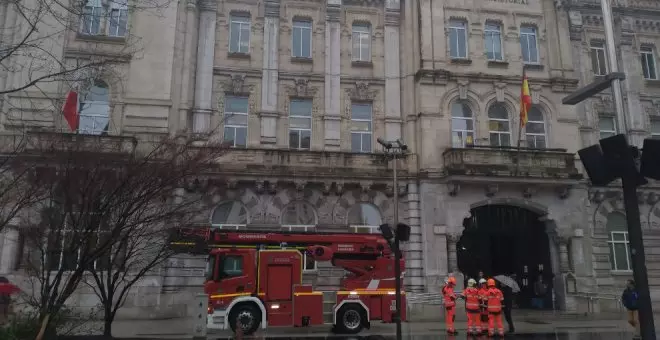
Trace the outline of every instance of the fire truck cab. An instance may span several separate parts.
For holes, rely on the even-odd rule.
[[[279,326],[302,327],[332,323],[334,332],[353,334],[370,327],[370,321],[393,322],[395,303],[394,256],[382,236],[371,234],[342,234],[250,232],[215,230],[205,235],[209,255],[207,263],[204,291],[209,297],[207,325],[209,329],[227,329],[249,335],[260,328]],[[335,266],[344,268],[347,272],[341,282],[339,291],[314,291],[311,285],[303,284],[303,257],[301,250],[318,261],[329,261]],[[405,295],[402,295],[401,318],[405,320]],[[171,244],[180,245],[184,242],[179,241]],[[195,248],[200,249],[199,243]]]

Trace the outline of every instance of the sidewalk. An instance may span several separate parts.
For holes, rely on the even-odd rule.
[[[513,317],[517,333],[571,333],[579,331],[618,332],[631,332],[630,326],[626,322],[625,315],[599,314],[589,316],[572,314],[545,312],[534,312],[522,314],[518,311],[514,311]],[[191,337],[193,324],[191,319],[179,318],[181,319],[155,320],[116,320],[113,327],[113,336],[121,338],[146,337],[156,337],[164,339],[185,339]],[[443,317],[432,320],[426,319],[424,320],[414,320],[404,323],[404,332],[411,334],[444,334],[445,330]],[[266,331],[266,335],[300,334],[328,334],[329,326],[309,328],[273,328]],[[394,332],[394,325],[375,323],[369,333],[382,335]],[[466,331],[465,315],[457,315],[456,327],[460,331]],[[660,314],[655,314],[655,324],[660,325]],[[228,332],[216,333],[220,337],[230,334]]]

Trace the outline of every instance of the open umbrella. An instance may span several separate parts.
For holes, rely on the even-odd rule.
[[[511,289],[513,293],[517,293],[520,292],[520,288],[517,282],[512,278],[508,276],[504,275],[496,275],[498,276],[494,276],[494,279],[501,283],[503,285],[507,286]]]
[[[19,289],[16,285],[6,282],[0,282],[0,294],[2,294],[11,295],[20,292],[20,287]]]

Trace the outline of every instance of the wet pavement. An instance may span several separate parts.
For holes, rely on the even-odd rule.
[[[508,334],[502,339],[541,340],[632,340],[632,333],[624,332],[586,332],[562,332],[546,333]],[[353,335],[343,336],[333,335],[321,336],[317,335],[311,336],[303,336],[265,336],[243,337],[242,340],[268,340],[272,339],[283,340],[289,339],[294,340],[395,340],[395,335],[369,335],[361,336]],[[433,334],[417,335],[403,335],[403,340],[481,340],[499,339],[498,337],[492,338],[485,336],[468,336],[464,334],[460,334],[452,336],[445,334]],[[237,338],[223,338],[209,337],[209,340],[234,340]]]

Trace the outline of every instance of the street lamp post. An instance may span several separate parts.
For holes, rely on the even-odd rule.
[[[395,141],[386,141],[379,137],[376,141],[384,147],[387,159],[393,161],[393,170],[394,214],[394,226],[398,226],[399,222],[399,196],[397,172],[397,159],[405,157],[408,148],[406,144],[399,139]],[[394,269],[395,271],[395,311],[394,316],[396,327],[396,340],[402,340],[401,310],[402,299],[401,296],[401,267],[400,263],[401,259],[401,255],[399,238],[397,236],[393,243],[393,249],[395,257]]]

